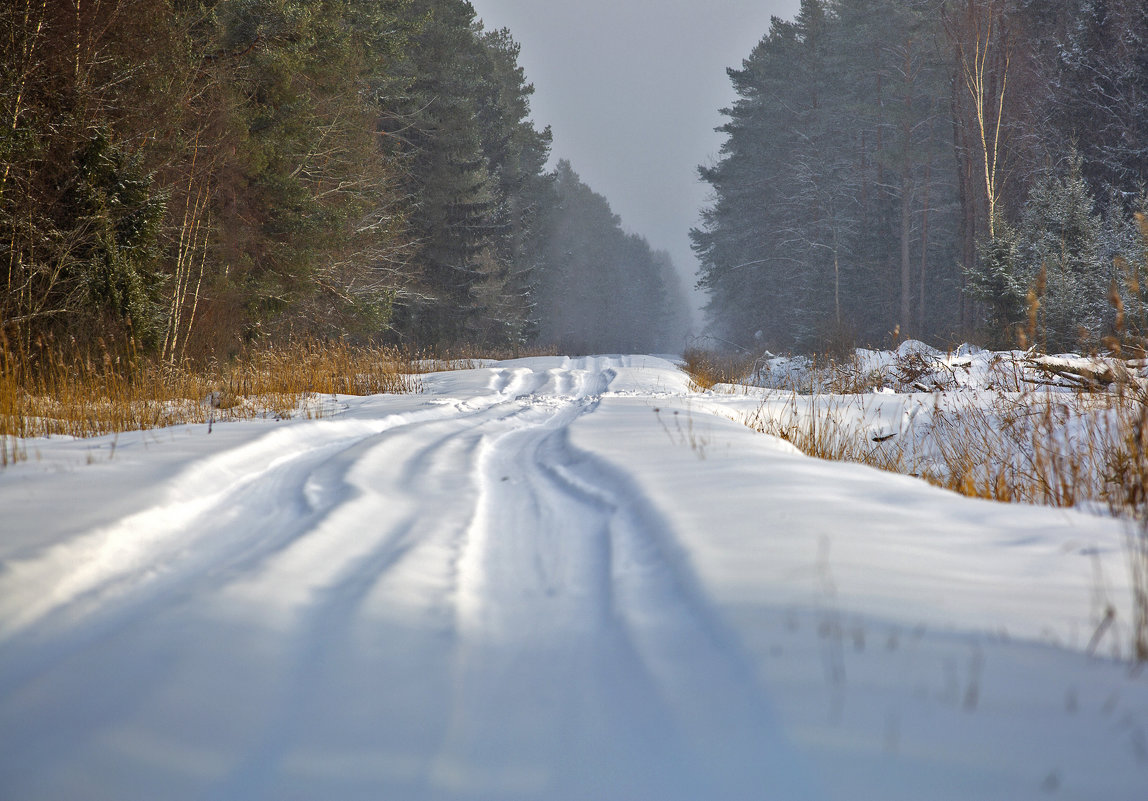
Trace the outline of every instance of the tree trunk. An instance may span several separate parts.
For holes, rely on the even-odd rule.
[[[922,202],[922,221],[921,254],[918,282],[918,289],[919,293],[917,331],[924,333],[926,326],[926,279],[929,241],[928,237],[929,229],[930,199],[931,163],[926,161]]]
[[[912,236],[911,222],[913,133],[912,116],[914,79],[913,62],[913,43],[911,38],[905,42],[903,72],[904,81],[903,118],[901,125],[901,148],[902,162],[900,182],[901,186],[901,280],[900,327],[903,335],[908,336],[913,327],[912,304],[912,278],[910,241]]]
[[[910,239],[912,235],[911,226],[911,193],[910,189],[911,173],[907,153],[902,166],[901,185],[901,290],[899,324],[902,335],[907,337],[911,329],[912,272],[911,267]]]

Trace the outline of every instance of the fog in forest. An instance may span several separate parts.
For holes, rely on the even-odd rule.
[[[696,225],[709,190],[698,178],[697,167],[716,157],[724,137],[713,130],[723,122],[719,111],[735,99],[725,68],[739,66],[770,25],[771,16],[793,18],[800,0],[548,0],[471,0],[487,28],[508,27],[521,46],[520,61],[536,90],[530,102],[538,126],[553,126],[553,159],[570,159],[584,182],[607,198],[627,230],[647,237],[654,248],[669,252],[687,290],[696,282],[697,261],[689,245],[688,230]],[[694,291],[692,305],[699,307],[705,299]]]
[[[786,4],[633,2],[547,5],[544,13],[525,0],[480,0],[475,6],[491,25],[510,25],[523,45],[522,62],[538,86],[534,118],[555,124],[554,154],[575,161],[585,181],[608,197],[627,225],[669,251],[681,271],[697,273],[704,295],[706,333],[750,348],[820,350],[919,338],[941,345],[972,341],[987,345],[1086,351],[1144,338],[1134,322],[1145,317],[1148,156],[1148,7],[1138,0],[1026,0],[801,0]]]
[[[0,293],[4,337],[25,342],[119,342],[163,360],[228,358],[251,344],[319,338],[423,347],[666,352],[684,347],[693,305],[693,330],[745,349],[824,351],[917,338],[933,343],[1148,352],[1148,6],[1140,0],[847,0],[530,3],[518,0],[414,0],[397,5],[364,0],[253,0],[172,6],[162,0],[108,0],[59,15],[55,4],[0,5],[0,113],[12,126],[0,143],[0,249],[9,264]]]

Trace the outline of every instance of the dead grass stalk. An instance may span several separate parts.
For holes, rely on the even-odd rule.
[[[690,387],[695,391],[704,391],[712,389],[715,385],[726,383],[731,384],[743,382],[753,371],[755,362],[752,354],[726,354],[695,348],[689,348],[682,355],[685,370],[690,378]]]
[[[304,410],[310,415],[321,414],[321,409],[306,406],[306,401],[319,396],[339,394],[410,393],[418,390],[417,373],[443,366],[435,360],[421,360],[391,347],[355,347],[342,342],[304,341],[281,346],[254,347],[227,362],[196,364],[186,361],[174,362],[142,356],[131,342],[117,347],[102,341],[90,348],[41,340],[25,345],[0,338],[0,465],[23,459],[22,438],[58,435],[85,437],[178,424],[269,415],[287,417]]]

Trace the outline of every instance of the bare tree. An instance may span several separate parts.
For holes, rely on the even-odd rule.
[[[942,10],[946,31],[955,50],[958,84],[968,105],[956,104],[959,111],[963,110],[972,117],[973,137],[980,154],[989,238],[995,236],[995,221],[1001,193],[1002,178],[999,169],[1002,150],[1002,127],[1013,47],[1007,26],[1007,0],[958,0],[954,9],[947,4]]]

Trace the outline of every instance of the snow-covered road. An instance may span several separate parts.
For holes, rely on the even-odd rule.
[[[1117,663],[1082,654],[1104,604],[1126,608],[1128,592],[1117,523],[1083,515],[968,501],[904,478],[809,459],[734,422],[757,403],[752,398],[693,393],[672,363],[650,357],[521,360],[426,377],[420,396],[338,397],[325,418],[193,426],[113,438],[28,442],[30,460],[0,472],[0,799],[588,799],[1045,798],[1141,799],[1148,784],[1148,683]],[[1106,654],[1119,645],[1120,623],[1100,645]]]

